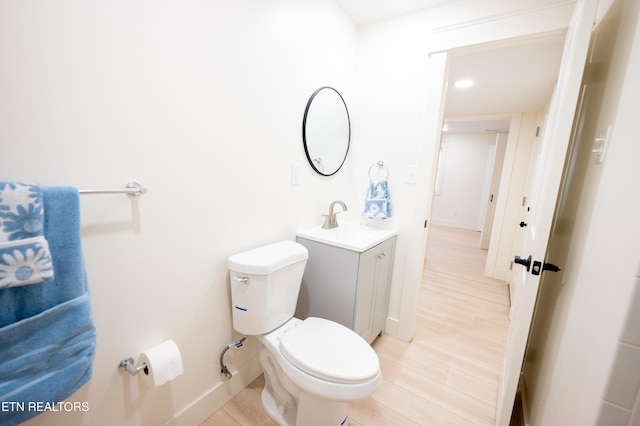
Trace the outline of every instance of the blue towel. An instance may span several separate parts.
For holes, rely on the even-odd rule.
[[[43,187],[44,219],[44,236],[48,240],[55,273],[54,279],[41,284],[0,289],[0,401],[17,402],[16,409],[0,412],[0,425],[15,425],[39,414],[38,404],[63,402],[91,378],[96,341],[81,247],[79,203],[77,188]]]
[[[39,186],[22,183],[12,183],[0,182],[0,289],[17,286],[42,283],[52,279],[54,274],[48,243],[43,235],[44,213],[42,192]]]
[[[365,207],[362,215],[370,219],[374,219],[378,218],[384,220],[392,218],[392,207],[390,193],[387,180],[385,178],[380,180],[372,180],[370,181],[365,202]]]

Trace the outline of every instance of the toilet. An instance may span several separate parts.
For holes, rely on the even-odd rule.
[[[348,423],[347,402],[371,396],[381,384],[381,375],[378,358],[375,352],[365,340],[347,327],[329,320],[312,317],[304,319],[293,318],[308,254],[307,248],[293,241],[282,241],[229,256],[227,263],[230,274],[233,326],[236,331],[248,336],[256,336],[259,343],[259,356],[265,377],[265,386],[262,392],[262,403],[265,410],[272,419],[281,426],[315,426],[344,425]]]

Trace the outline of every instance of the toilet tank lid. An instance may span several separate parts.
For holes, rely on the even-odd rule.
[[[292,264],[308,259],[308,250],[302,245],[293,241],[283,241],[260,247],[230,256],[227,260],[227,265],[230,270],[243,273],[255,275],[266,275]]]

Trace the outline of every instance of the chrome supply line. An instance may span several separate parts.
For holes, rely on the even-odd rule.
[[[223,373],[228,380],[231,379],[233,374],[231,372],[224,363],[224,356],[227,351],[234,348],[239,348],[243,346],[243,342],[246,340],[247,336],[243,336],[241,339],[226,346],[222,351],[220,355],[220,361],[221,373]]]

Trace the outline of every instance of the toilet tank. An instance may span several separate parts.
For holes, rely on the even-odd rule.
[[[233,319],[233,326],[236,331],[246,335],[259,335],[267,333],[280,326],[293,317],[296,307],[303,274],[308,256],[308,250],[300,244],[292,241],[282,241],[230,256],[227,261],[227,265],[230,272],[230,279]]]

